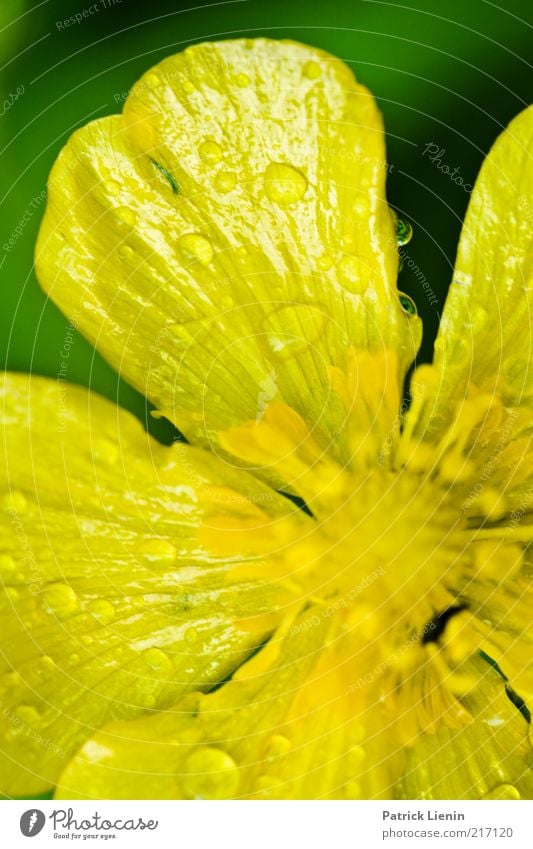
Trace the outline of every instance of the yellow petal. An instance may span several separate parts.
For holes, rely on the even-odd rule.
[[[533,263],[532,240],[533,196],[533,159],[531,152],[533,129],[533,106],[518,115],[496,141],[484,162],[474,188],[465,219],[458,251],[454,276],[447,299],[435,348],[436,373],[432,390],[428,395],[419,427],[424,430],[431,420],[431,430],[441,430],[450,419],[450,403],[465,397],[470,382],[486,393],[497,392],[507,405],[532,407],[533,394],[533,367],[531,359],[531,313],[533,305]]]
[[[418,738],[416,745],[408,750],[404,776],[395,787],[395,795],[401,799],[533,799],[533,757],[531,745],[528,739],[528,724],[506,694],[502,681],[493,670],[488,669],[475,689],[463,698],[463,703],[474,719],[462,727],[454,729],[442,723],[437,726],[434,733]]]
[[[315,611],[306,611],[284,642],[275,664],[241,680],[233,680],[211,695],[185,698],[165,712],[131,722],[110,723],[85,744],[67,766],[60,779],[56,798],[172,798],[177,799],[280,798],[284,799],[386,797],[399,759],[379,725],[379,705],[357,712],[359,696],[347,697],[343,666],[336,668],[322,652],[328,622]],[[315,624],[305,628],[310,616]]]
[[[273,517],[295,511],[291,503],[240,471],[238,475],[209,454],[180,443],[168,448],[153,441],[130,415],[85,390],[65,383],[21,375],[4,375],[0,383],[0,420],[3,426],[0,465],[0,613],[2,621],[2,649],[0,657],[0,701],[3,711],[0,764],[0,793],[26,796],[52,787],[69,754],[100,725],[114,718],[136,716],[144,710],[165,707],[191,689],[208,689],[226,677],[262,640],[262,632],[239,629],[235,621],[272,609],[266,589],[228,582],[226,560],[205,550],[198,538],[197,528],[211,512],[246,519],[260,511]],[[228,564],[234,568],[241,562],[237,556]]]
[[[259,417],[272,399],[296,409],[327,443],[336,445],[346,420],[346,408],[331,386],[330,368],[346,369],[346,348],[397,352],[391,381],[401,388],[404,373],[419,343],[420,321],[402,311],[395,288],[397,253],[394,221],[384,196],[386,169],[382,122],[373,99],[342,62],[317,49],[294,43],[260,39],[203,44],[167,59],[147,73],[131,90],[122,115],[95,121],[73,135],[53,169],[49,184],[49,201],[36,252],[38,276],[47,292],[116,367],[189,437],[212,441],[215,431]]]

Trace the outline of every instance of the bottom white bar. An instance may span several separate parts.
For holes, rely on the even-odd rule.
[[[524,801],[472,802],[252,802],[184,802],[138,801],[65,802],[45,801],[6,801],[0,803],[2,847],[27,846],[44,847],[68,844],[127,847],[190,847],[197,849],[281,849],[292,847],[307,849],[324,849],[390,847],[453,847],[500,846],[512,849],[530,849],[533,845],[532,828],[533,802]]]

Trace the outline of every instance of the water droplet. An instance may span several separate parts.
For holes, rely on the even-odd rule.
[[[215,800],[230,799],[236,795],[240,779],[238,766],[230,755],[215,747],[202,747],[194,750],[185,761],[182,782],[184,794],[188,799],[198,799]]]
[[[261,796],[262,798],[267,799],[271,798],[276,790],[276,786],[279,785],[279,780],[274,776],[266,774],[261,774],[256,779],[254,783],[254,793]]]
[[[354,294],[361,294],[365,292],[368,286],[368,270],[358,256],[346,255],[341,260],[338,266],[339,277],[342,284],[346,289]]]
[[[237,86],[241,88],[247,87],[249,85],[250,81],[249,77],[245,73],[240,73],[236,75],[234,82]]]
[[[112,196],[117,196],[121,191],[121,186],[118,182],[113,180],[108,180],[110,181],[106,181],[104,185],[107,193]]]
[[[117,445],[109,440],[104,439],[100,439],[93,444],[92,450],[93,454],[92,455],[94,460],[114,466],[119,458],[119,449]]]
[[[213,247],[208,238],[196,233],[191,233],[181,236],[178,240],[178,246],[188,260],[197,260],[203,265],[208,265],[211,261],[213,257]]]
[[[268,740],[265,755],[267,761],[271,762],[285,755],[291,748],[291,743],[289,739],[282,735],[278,735],[274,735]]]
[[[321,68],[319,64],[315,61],[307,61],[303,66],[303,75],[308,79],[317,79],[321,74]]]
[[[198,630],[194,627],[190,627],[186,629],[184,636],[187,642],[192,643],[197,642],[199,635]]]
[[[165,676],[170,675],[173,669],[172,663],[168,655],[158,648],[153,647],[145,650],[142,654],[142,658],[146,665],[155,673]]]
[[[505,383],[508,389],[515,391],[525,390],[527,385],[527,376],[530,369],[530,361],[520,358],[513,358],[504,362],[502,370]]]
[[[266,335],[267,344],[273,353],[282,358],[288,358],[305,350],[321,337],[323,332],[326,318],[325,313],[317,307],[303,304],[295,304],[279,308],[265,318],[262,323],[262,327]]]
[[[56,668],[56,664],[51,657],[47,655],[42,655],[37,662],[37,670],[38,674],[43,676],[52,674]]]
[[[234,189],[237,181],[234,173],[227,171],[220,171],[216,176],[214,181],[215,187],[218,191],[223,192],[228,192]]]
[[[400,305],[404,313],[410,317],[413,316],[417,316],[417,308],[415,303],[412,298],[408,295],[404,293],[399,293],[398,298]]]
[[[14,714],[17,720],[29,728],[38,728],[42,722],[42,718],[41,715],[36,708],[30,705],[20,705],[14,710]]]
[[[19,600],[20,594],[16,588],[12,586],[7,586],[4,590],[6,597],[13,603]]]
[[[195,87],[193,83],[189,80],[184,80],[183,84],[182,85],[183,90],[186,94],[190,94],[194,92],[195,91]]]
[[[408,220],[397,218],[396,231],[397,242],[398,246],[403,246],[410,242],[413,234],[413,230],[412,226]]]
[[[88,609],[92,616],[101,624],[105,625],[110,623],[115,617],[115,610],[114,605],[104,599],[96,599],[88,604]]]
[[[73,666],[78,665],[80,661],[80,657],[78,653],[73,653],[69,656],[68,660],[69,664]]]
[[[136,223],[137,219],[136,213],[129,207],[125,206],[116,207],[114,211],[117,217],[127,225],[132,226]]]
[[[47,587],[43,592],[41,601],[43,609],[48,613],[61,618],[65,618],[75,613],[79,610],[80,604],[78,597],[72,588],[68,585],[61,583],[55,583]]]
[[[130,260],[134,253],[133,249],[128,245],[121,245],[118,250],[118,254],[120,258],[124,261]]]
[[[23,513],[27,510],[28,504],[26,498],[22,492],[14,490],[1,497],[0,506],[6,511],[13,511],[17,513]]]
[[[468,320],[471,329],[475,332],[479,332],[488,321],[489,317],[488,311],[482,305],[475,305],[467,312]]]
[[[225,309],[230,309],[234,306],[234,302],[233,298],[229,295],[224,295],[221,299],[221,306]]]
[[[366,756],[366,752],[364,747],[360,745],[356,745],[348,750],[346,757],[348,771],[355,773],[358,772]]]
[[[176,558],[177,552],[173,544],[161,539],[154,538],[143,541],[139,546],[139,552],[143,557],[147,561],[158,565],[169,566],[173,564]]]
[[[216,164],[223,158],[222,150],[218,143],[213,140],[209,139],[206,140],[200,145],[199,150],[200,157],[206,162],[210,164]]]
[[[3,578],[7,578],[14,572],[16,568],[16,564],[13,558],[9,555],[4,554],[0,556],[0,572]]]
[[[353,781],[349,781],[346,785],[345,789],[347,798],[354,800],[361,798],[361,786],[359,782]]]
[[[288,206],[302,199],[307,189],[307,181],[303,174],[292,166],[280,163],[272,163],[267,166],[264,176],[265,191],[268,197],[274,202],[280,206]]]
[[[142,81],[145,85],[151,88],[155,88],[159,85],[161,81],[158,75],[153,72],[148,72],[144,77]]]
[[[522,798],[520,793],[516,787],[510,784],[503,784],[494,788],[483,796],[483,800],[519,800]]]
[[[332,267],[333,263],[333,259],[329,254],[324,254],[317,259],[317,267],[322,271],[327,271]]]

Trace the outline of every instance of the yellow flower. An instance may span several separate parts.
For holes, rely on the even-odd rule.
[[[68,382],[6,374],[1,388],[3,429],[0,570],[2,578],[1,791],[10,795],[36,794],[55,786],[59,798],[533,798],[528,706],[533,700],[530,542],[533,532],[531,325],[532,110],[521,113],[495,143],[473,191],[432,366],[418,367],[410,382],[410,408],[401,403],[404,378],[420,344],[421,324],[409,300],[395,289],[398,259],[395,217],[385,202],[385,155],[381,120],[373,99],[339,60],[309,46],[258,39],[198,45],[162,62],[134,85],[121,115],[97,120],[73,135],[54,167],[36,257],[38,276],[49,295],[118,370],[185,434],[190,444],[159,445],[124,411]]]

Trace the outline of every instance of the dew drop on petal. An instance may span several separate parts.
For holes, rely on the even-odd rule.
[[[155,72],[150,72],[143,78],[142,82],[147,86],[151,88],[157,87],[161,82],[160,78]]]
[[[339,280],[345,289],[354,294],[361,294],[365,292],[368,286],[368,271],[363,262],[356,256],[350,255],[343,256],[338,265]]]
[[[11,556],[3,553],[0,557],[0,574],[4,579],[7,578],[13,574],[16,568],[16,565],[14,560]]]
[[[20,705],[14,710],[14,714],[17,720],[29,729],[34,729],[39,727],[42,723],[42,717],[36,708],[30,705]]]
[[[240,73],[236,75],[234,82],[237,86],[241,88],[245,88],[249,85],[250,81],[249,77],[245,73]]]
[[[256,779],[253,786],[254,793],[265,799],[271,798],[273,795],[277,785],[279,785],[279,780],[274,776],[267,774],[261,774]]]
[[[0,498],[0,507],[6,511],[13,511],[17,513],[22,513],[26,512],[28,505],[26,498],[22,492],[16,490],[12,490]]]
[[[520,793],[516,787],[510,784],[501,784],[493,789],[483,796],[483,800],[519,800],[522,798]]]
[[[307,181],[303,174],[295,168],[286,164],[271,162],[265,170],[264,177],[265,192],[269,199],[281,207],[291,205],[302,199],[307,189]]]
[[[117,217],[127,225],[132,226],[136,223],[137,219],[136,213],[128,206],[120,206],[116,207],[114,211]]]
[[[118,182],[113,180],[110,180],[105,182],[104,186],[107,193],[112,196],[117,196],[121,190],[121,186]]]
[[[267,743],[265,755],[266,759],[270,762],[275,760],[288,753],[292,746],[290,740],[282,735],[276,734],[271,736]]]
[[[170,675],[173,669],[171,660],[167,654],[160,649],[153,647],[145,650],[142,654],[142,659],[146,666],[155,673],[162,675]]]
[[[115,617],[115,609],[113,604],[104,599],[96,599],[88,604],[88,609],[91,615],[100,623],[104,625],[109,624]]]
[[[65,583],[55,583],[48,586],[42,594],[41,601],[42,606],[45,612],[53,615],[59,618],[65,618],[77,612],[81,606],[78,597],[73,589]]]
[[[361,799],[361,786],[359,782],[351,781],[347,783],[345,790],[347,798],[352,800]]]
[[[467,319],[470,327],[474,332],[478,332],[487,324],[489,317],[488,311],[482,305],[474,305],[471,310],[467,312]]]
[[[128,245],[121,245],[118,250],[118,254],[121,260],[126,261],[131,259],[134,253],[133,249]]]
[[[418,315],[416,305],[412,298],[408,295],[400,292],[398,295],[398,299],[402,310],[406,315],[410,317],[414,317]]]
[[[237,180],[236,176],[233,172],[225,171],[220,171],[216,176],[214,182],[215,188],[219,191],[225,193],[231,191],[235,188]]]
[[[187,94],[191,94],[195,91],[195,87],[193,83],[189,80],[184,80],[182,87],[183,91]]]
[[[154,538],[143,541],[138,548],[139,554],[150,563],[163,566],[169,566],[173,564],[176,558],[177,552],[173,544],[161,539]]]
[[[197,629],[194,627],[190,627],[186,629],[184,636],[185,636],[185,640],[189,643],[193,643],[197,641],[199,636]]]
[[[178,246],[187,260],[196,260],[203,265],[208,265],[211,261],[213,257],[213,247],[210,241],[206,237],[196,233],[189,233],[182,236],[178,239]]]
[[[302,71],[304,77],[311,80],[316,79],[321,76],[321,68],[319,64],[315,61],[310,60],[304,63]]]
[[[303,304],[294,304],[279,308],[265,318],[262,323],[262,328],[266,336],[267,344],[272,352],[281,358],[288,358],[305,350],[316,342],[323,333],[326,317],[325,312],[317,307]]]
[[[240,779],[238,766],[230,755],[220,749],[212,747],[201,747],[194,750],[187,758],[184,765],[184,772],[181,778],[184,794],[189,799],[198,799],[215,800],[230,799],[236,795]]]
[[[397,218],[396,231],[397,245],[401,246],[405,245],[410,242],[413,235],[413,230],[412,226],[408,220]]]
[[[51,657],[47,655],[43,655],[38,659],[37,664],[37,670],[38,674],[43,676],[51,674],[55,670],[56,666],[55,662]]]
[[[356,745],[349,749],[346,755],[347,766],[348,770],[355,773],[359,770],[366,757],[366,752],[364,747],[360,745]]]
[[[219,144],[213,140],[207,139],[199,146],[199,153],[202,160],[211,165],[218,163],[222,158],[222,150]]]
[[[332,267],[333,263],[333,259],[329,254],[324,254],[317,259],[317,266],[319,270],[323,271],[327,271]]]

